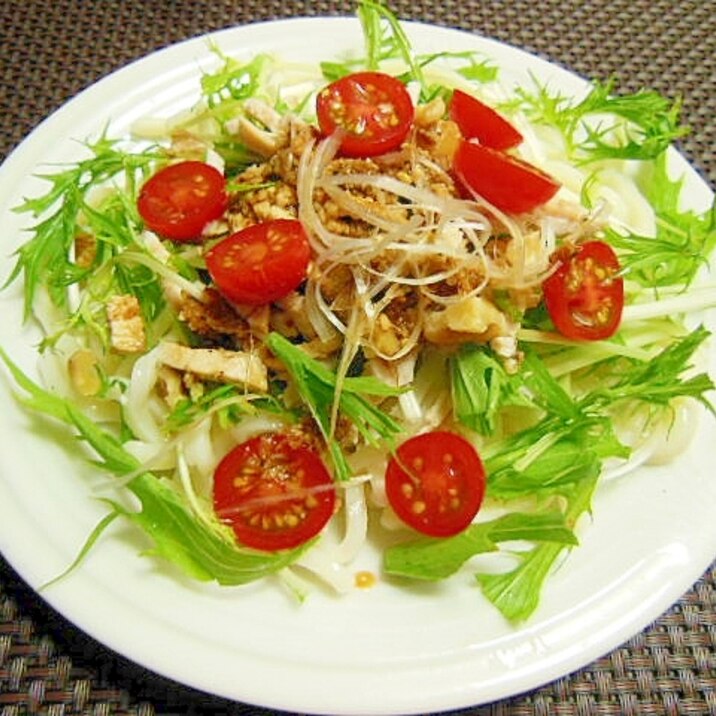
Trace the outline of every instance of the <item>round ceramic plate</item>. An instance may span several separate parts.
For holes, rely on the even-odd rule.
[[[224,588],[187,581],[169,568],[139,554],[146,546],[141,535],[115,522],[76,573],[43,591],[41,595],[77,626],[112,649],[154,671],[195,688],[240,701],[301,712],[387,714],[444,710],[492,701],[528,690],[575,670],[622,643],[663,612],[700,577],[716,553],[714,456],[716,421],[703,416],[689,451],[669,466],[644,468],[626,479],[603,484],[595,498],[593,516],[580,530],[581,544],[548,582],[538,611],[523,627],[511,627],[481,595],[469,571],[442,584],[409,589],[385,583],[338,598],[316,589],[303,604],[271,579],[241,588]],[[61,443],[68,439],[54,427],[25,413],[10,397],[9,381],[1,396],[0,550],[30,585],[37,588],[68,566],[105,510],[92,486],[104,480]],[[13,264],[11,253],[26,237],[27,216],[10,212],[23,198],[43,193],[47,184],[32,175],[53,170],[51,164],[77,159],[83,139],[99,136],[109,119],[111,136],[123,135],[135,118],[170,114],[194,101],[201,69],[216,64],[203,37],[160,51],[113,74],[82,93],[40,125],[7,160],[0,171],[0,218],[3,228],[3,281]],[[212,36],[225,53],[247,58],[260,51],[279,52],[284,58],[311,61],[338,57],[363,46],[359,25],[354,19],[299,19],[230,29]],[[527,81],[530,73],[568,95],[584,92],[584,82],[560,68],[498,43],[448,29],[405,23],[417,51],[472,49],[485,53],[512,76]],[[37,334],[22,324],[21,286],[14,284],[1,294],[3,348],[34,376]],[[688,175],[688,200],[695,209],[706,209],[711,193],[677,154],[673,165]],[[356,569],[377,569],[379,555],[366,551]]]

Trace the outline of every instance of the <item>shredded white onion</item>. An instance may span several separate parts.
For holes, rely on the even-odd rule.
[[[425,312],[460,303],[483,293],[488,287],[524,291],[540,284],[553,269],[549,257],[556,243],[557,217],[547,214],[538,221],[508,216],[476,194],[471,201],[437,191],[417,178],[413,183],[380,171],[330,171],[339,145],[336,135],[322,141],[309,143],[300,158],[298,176],[299,217],[304,224],[316,255],[306,288],[307,314],[320,340],[328,340],[337,333],[346,335],[348,324],[359,326],[363,344],[375,355],[390,361],[398,361],[413,351],[421,340]],[[381,324],[381,314],[408,293],[413,291],[411,314],[402,310],[401,331],[385,343],[383,333],[393,325],[390,318]],[[442,168],[415,150],[393,161],[410,161],[414,168],[425,167],[436,177],[448,177]],[[327,226],[332,217],[353,217],[356,222],[350,236],[343,235]],[[316,192],[323,192],[328,201],[319,212]],[[501,243],[486,249],[496,233],[504,236]],[[413,415],[415,407],[408,398],[403,401]],[[575,221],[575,233],[581,222]]]

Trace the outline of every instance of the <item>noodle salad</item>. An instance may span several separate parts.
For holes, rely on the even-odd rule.
[[[697,365],[709,332],[689,317],[716,304],[716,288],[696,284],[716,243],[715,209],[702,213],[682,208],[682,180],[669,174],[669,148],[683,133],[678,106],[655,93],[616,94],[614,82],[593,83],[579,100],[563,96],[538,83],[507,88],[491,58],[469,51],[416,54],[399,20],[380,2],[362,0],[357,8],[366,54],[305,67],[263,54],[242,62],[213,46],[217,67],[201,77],[197,101],[169,119],[146,117],[133,124],[131,137],[88,140],[88,157],[45,177],[51,188],[17,208],[36,218],[8,282],[23,279],[26,316],[43,328],[39,367],[45,386],[35,383],[0,349],[24,405],[68,424],[98,466],[113,475],[107,515],[89,536],[73,569],[112,521],[121,517],[145,532],[152,544],[151,558],[162,558],[193,578],[237,586],[273,575],[298,596],[318,587],[342,594],[386,579],[400,588],[474,571],[475,585],[511,623],[523,622],[537,609],[542,586],[564,554],[573,549],[599,483],[676,454],[700,405],[711,411],[712,380]],[[380,573],[358,571],[354,564],[368,543],[383,554]]]

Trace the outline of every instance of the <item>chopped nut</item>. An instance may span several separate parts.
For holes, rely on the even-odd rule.
[[[146,348],[146,338],[143,320],[138,299],[134,296],[125,294],[111,297],[107,304],[106,309],[110,330],[110,339],[112,348],[121,353],[145,352]]]
[[[457,303],[449,305],[445,310],[427,313],[424,325],[424,333],[426,340],[438,344],[453,344],[472,340],[480,342],[486,342],[499,336],[509,336],[514,333],[515,327],[509,320],[492,302],[481,296],[473,296]]]
[[[260,128],[244,117],[238,119],[236,130],[239,138],[248,148],[261,156],[268,157],[276,153],[279,147],[277,136],[273,133]]]
[[[434,160],[445,169],[449,169],[452,165],[452,160],[461,140],[462,136],[456,123],[451,120],[439,120],[435,124],[420,130],[418,136],[419,145],[428,151]]]
[[[175,130],[171,135],[171,145],[169,149],[170,155],[186,160],[205,161],[209,146],[206,141],[186,130]]]
[[[272,132],[277,132],[279,129],[283,120],[282,115],[267,103],[265,101],[254,98],[249,98],[244,104],[244,110],[248,115],[259,122]]]
[[[419,127],[425,127],[435,123],[444,116],[446,109],[444,100],[440,97],[439,96],[427,103],[418,105],[415,112],[415,124]]]
[[[73,386],[78,393],[83,396],[92,396],[98,394],[102,387],[102,381],[98,369],[98,361],[97,357],[91,350],[85,349],[79,349],[72,354],[68,360],[68,371]]]

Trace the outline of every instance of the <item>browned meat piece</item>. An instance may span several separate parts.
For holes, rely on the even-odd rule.
[[[200,301],[192,297],[183,294],[180,300],[179,319],[185,322],[193,332],[212,341],[219,342],[225,337],[232,337],[239,346],[250,337],[250,330],[248,324],[221,295],[218,291],[208,288],[204,293],[204,299]]]
[[[249,388],[264,392],[268,389],[268,380],[266,367],[257,355],[241,351],[235,351],[218,348],[191,348],[180,344],[167,342],[161,345],[160,362],[180,372],[189,372],[205,380],[244,384]]]
[[[97,241],[94,235],[86,233],[80,233],[75,237],[74,246],[74,258],[77,265],[82,268],[89,268],[93,263],[97,254]]]

